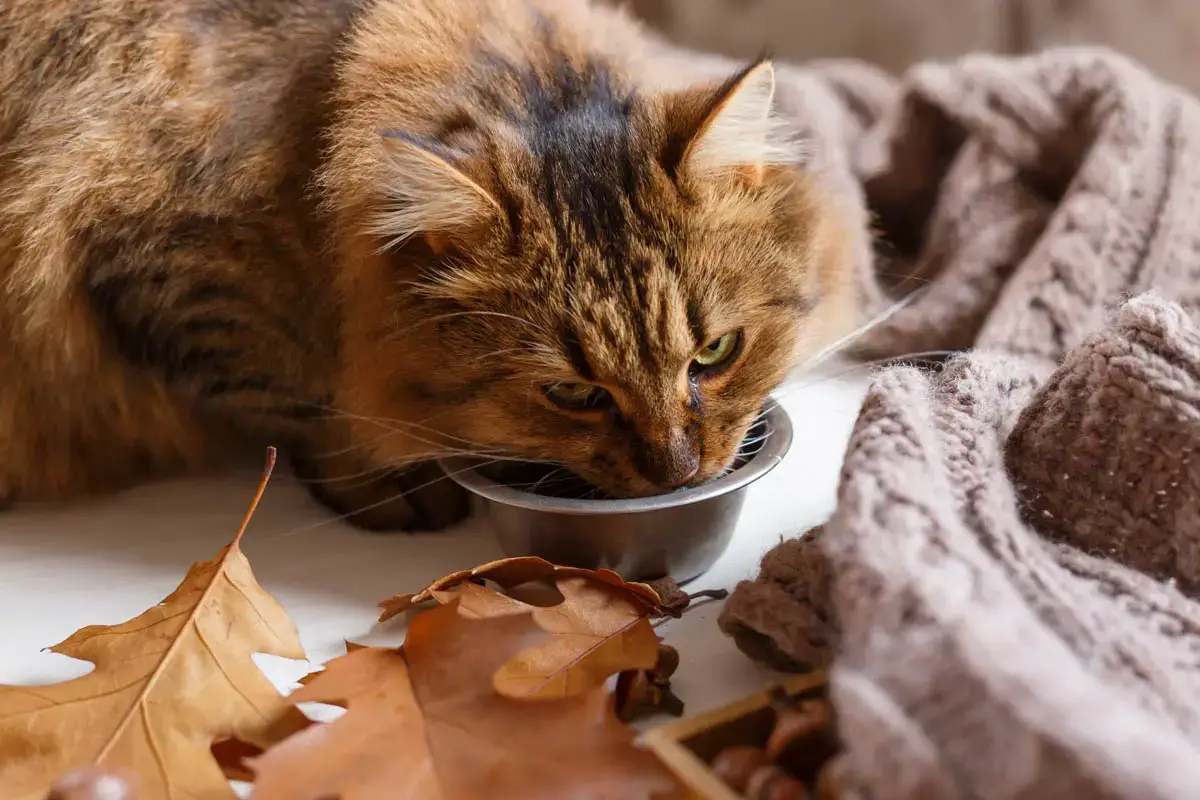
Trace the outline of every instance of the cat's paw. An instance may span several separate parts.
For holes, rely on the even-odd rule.
[[[448,478],[436,463],[428,462],[416,465],[402,473],[367,480],[359,476],[341,479],[334,475],[324,474],[315,461],[293,456],[291,460],[294,474],[306,486],[313,497],[355,526],[374,531],[432,531],[441,530],[465,519],[470,512],[470,498],[466,490]]]
[[[426,462],[407,471],[394,480],[403,492],[413,512],[421,530],[441,530],[462,521],[470,514],[471,496],[463,487],[448,477],[436,462]]]

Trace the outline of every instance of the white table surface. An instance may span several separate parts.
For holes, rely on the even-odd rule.
[[[120,496],[58,509],[17,508],[0,515],[0,683],[25,684],[51,683],[87,673],[91,665],[41,650],[62,640],[84,625],[118,623],[142,612],[175,589],[191,563],[213,557],[231,538],[255,489],[259,473],[249,470],[217,479],[181,481],[143,487]],[[377,601],[396,592],[415,591],[441,575],[502,556],[482,520],[471,519],[453,531],[426,535],[368,534],[336,522],[280,466],[244,539],[243,547],[261,584],[284,605],[298,626],[311,665],[262,655],[257,662],[284,692],[314,665],[344,653],[344,639],[370,644],[400,643],[404,629],[392,623],[376,631]],[[793,447],[780,465],[752,487],[732,545],[716,565],[687,588],[732,588],[741,580],[754,577],[760,557],[783,538],[795,536],[824,520],[831,511],[844,447],[860,403],[865,380],[807,377],[782,392],[782,403],[791,414],[795,431]],[[681,653],[681,664],[672,685],[692,715],[760,689],[772,674],[749,660],[715,626],[720,603],[705,603],[657,629]]]

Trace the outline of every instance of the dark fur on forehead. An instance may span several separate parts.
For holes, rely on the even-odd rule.
[[[480,57],[521,91],[512,97],[492,86],[480,87],[481,107],[502,120],[524,152],[507,155],[526,158],[519,175],[519,187],[500,180],[494,192],[505,209],[510,232],[519,246],[526,226],[522,215],[532,203],[541,206],[560,255],[562,268],[574,277],[580,265],[572,255],[573,244],[578,238],[600,249],[608,262],[622,261],[631,222],[648,228],[657,222],[638,208],[638,175],[652,163],[653,155],[634,127],[637,95],[610,63],[592,53],[578,60],[556,46],[553,24],[542,15],[539,26],[549,56],[544,62],[515,64],[492,52]]]

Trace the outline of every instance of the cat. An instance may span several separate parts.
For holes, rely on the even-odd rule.
[[[365,529],[436,529],[462,519],[468,507],[461,489],[441,477],[435,458],[459,452],[554,462],[616,497],[652,495],[704,482],[728,469],[747,430],[789,370],[853,326],[857,300],[845,221],[804,166],[801,147],[775,108],[775,68],[763,57],[716,81],[695,79],[622,9],[577,0],[0,0],[0,432],[0,495],[11,501],[59,500],[127,488],[143,481],[216,469],[245,443],[276,442],[317,498]]]

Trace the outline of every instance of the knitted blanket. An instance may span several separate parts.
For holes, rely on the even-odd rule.
[[[749,655],[781,666],[828,665],[845,751],[835,766],[848,798],[1200,798],[1200,605],[1194,599],[1200,575],[1200,102],[1112,52],[1067,48],[1023,58],[971,57],[948,65],[920,65],[897,82],[856,63],[781,70],[780,96],[787,111],[807,127],[817,165],[871,210],[883,252],[863,259],[865,291],[877,309],[912,288],[909,304],[857,340],[858,356],[896,359],[929,350],[968,350],[933,369],[894,364],[876,375],[848,447],[835,513],[826,525],[779,545],[726,603],[720,625]]]

